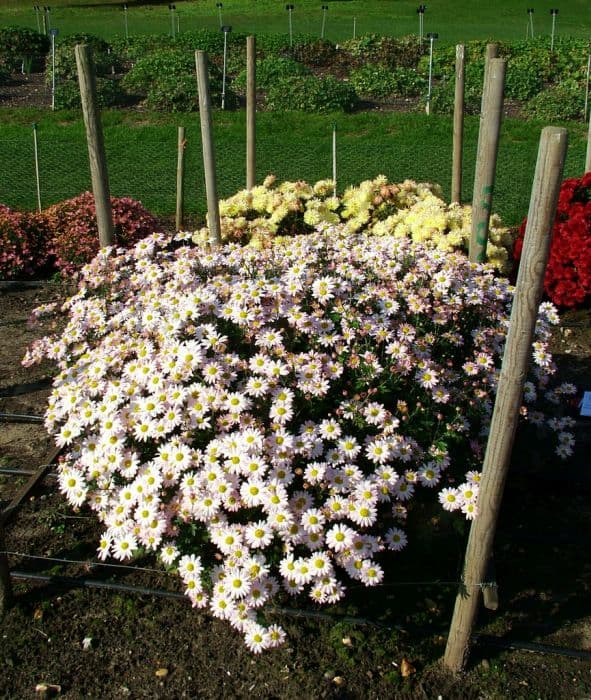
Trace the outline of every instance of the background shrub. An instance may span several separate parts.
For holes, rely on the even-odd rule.
[[[48,37],[32,29],[21,27],[5,27],[0,29],[0,56],[7,64],[9,68],[17,68],[22,60],[28,57],[35,57],[37,61],[42,63],[45,56],[48,52],[50,47],[50,42]],[[25,60],[25,67],[29,62]]]
[[[66,273],[71,273],[92,259],[99,250],[99,242],[94,197],[92,193],[86,192],[78,196],[52,206],[45,210],[43,214],[52,233],[52,243],[56,267]],[[116,245],[127,247],[158,229],[160,222],[141,203],[128,197],[120,198],[112,197],[111,201]]]
[[[404,97],[416,96],[427,92],[428,82],[426,78],[420,74],[413,68],[390,68],[381,64],[368,64],[352,71],[349,79],[358,94],[376,98],[382,98],[391,96]]]
[[[302,64],[289,58],[283,57],[268,57],[256,60],[256,77],[257,89],[268,90],[276,81],[290,77],[296,76],[300,76],[309,74],[309,70]],[[246,90],[247,72],[245,67],[236,77],[232,83],[232,88],[242,95]]]
[[[547,121],[556,121],[577,120],[582,118],[584,107],[584,94],[575,80],[564,80],[558,84],[546,88],[527,103],[524,107],[524,113],[530,117]]]
[[[358,103],[358,98],[353,86],[339,81],[332,77],[320,78],[313,76],[304,76],[302,77],[292,77],[279,80],[272,85],[267,94],[267,107],[272,110],[283,111],[304,111],[322,113],[326,113],[338,111],[351,112]]]
[[[51,237],[45,218],[37,213],[26,213],[15,211],[0,203],[0,279],[21,279],[33,276],[47,266],[50,257],[51,247],[50,241]]]
[[[196,111],[198,107],[198,97],[194,55],[190,50],[174,47],[152,52],[138,61],[122,80],[122,85],[127,91],[143,98],[146,107],[158,111]],[[209,74],[212,105],[219,106],[221,101],[222,81],[222,73],[218,67],[209,63]],[[226,83],[226,108],[231,108],[237,105],[236,95]]]
[[[120,65],[120,59],[107,42],[100,38],[89,34],[75,34],[64,37],[56,46],[55,53],[55,73],[56,83],[74,79],[77,80],[77,68],[75,54],[75,45],[84,43],[90,47],[92,60],[97,77],[103,77],[111,75],[114,69],[119,71]],[[52,65],[49,61],[46,66],[45,79],[49,86],[52,82]]]
[[[125,96],[118,79],[97,77],[96,82],[97,100],[100,107],[113,107],[121,104],[124,100]],[[55,103],[56,109],[81,109],[81,102],[79,84],[77,79],[70,79],[56,84],[55,97]]]

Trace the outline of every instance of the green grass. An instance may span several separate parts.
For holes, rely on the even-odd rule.
[[[263,113],[257,115],[257,181],[274,172],[279,179],[315,181],[332,175],[332,123],[337,123],[337,173],[339,190],[382,173],[394,182],[408,178],[440,183],[449,198],[451,179],[452,127],[450,117],[412,113],[364,114],[327,116]],[[133,196],[159,215],[172,215],[175,209],[177,126],[187,127],[185,194],[188,215],[202,214],[206,208],[198,115],[158,115],[105,111],[103,121],[111,190],[113,196]],[[38,122],[39,166],[43,207],[91,188],[84,128],[79,112],[0,111],[0,161],[12,176],[0,178],[0,202],[16,208],[32,209],[36,207],[35,173],[32,122]],[[542,123],[507,120],[502,125],[493,208],[507,224],[518,224],[527,213]],[[245,186],[245,113],[214,113],[214,123],[219,195],[224,198]],[[463,201],[471,201],[479,121],[477,117],[467,117],[465,131]],[[570,142],[564,176],[583,174],[587,131],[581,123],[568,124]]]
[[[438,32],[442,43],[453,43],[480,38],[511,40],[525,38],[528,19],[525,3],[517,3],[513,0],[498,0],[494,3],[478,2],[471,0],[439,0],[428,4],[424,19],[424,32]],[[345,2],[332,2],[327,12],[325,36],[336,42],[352,37],[354,17],[357,35],[374,33],[398,36],[418,32],[417,0],[398,0],[392,3],[381,0],[349,0]],[[84,31],[106,37],[124,36],[124,15],[121,2],[86,3],[55,0],[51,5],[50,22],[64,34]],[[222,21],[232,26],[234,31],[253,33],[288,33],[288,16],[284,3],[273,0],[224,0]],[[556,25],[556,36],[565,35],[587,37],[591,18],[591,5],[585,0],[573,0],[561,6],[552,0],[535,2],[534,29],[537,35],[550,35],[552,26],[550,8],[560,7]],[[130,34],[171,32],[171,15],[166,2],[145,4],[129,2],[128,25]],[[220,25],[215,0],[205,2],[176,2],[179,31],[202,28],[215,29]],[[321,34],[321,8],[317,0],[298,0],[292,15],[294,32]],[[31,2],[0,0],[0,26],[10,24],[37,28],[37,20]]]

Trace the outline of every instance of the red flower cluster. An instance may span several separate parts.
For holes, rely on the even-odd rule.
[[[582,305],[591,298],[591,172],[580,178],[567,179],[562,183],[553,231],[549,258],[544,281],[544,291],[551,301],[559,307],[574,307]],[[527,219],[524,219],[514,249],[514,259],[520,261]]]
[[[56,204],[43,211],[53,232],[53,252],[55,256],[55,266],[64,273],[70,274],[92,259],[99,250],[99,239],[94,198],[92,193],[86,192],[74,198]],[[111,197],[111,206],[116,246],[129,247],[139,240],[156,231],[159,225],[157,219],[139,202],[128,197],[120,198]]]
[[[98,229],[96,219],[96,210],[92,193],[86,192],[77,197],[58,203],[39,213],[17,212],[0,203],[0,279],[21,279],[34,276],[51,274],[55,270],[70,274],[92,259],[99,249]],[[116,246],[129,247],[142,238],[155,232],[159,227],[159,222],[141,203],[130,198],[113,198],[111,202]]]
[[[44,269],[47,265],[50,255],[50,235],[46,221],[40,214],[15,211],[0,203],[0,278],[6,279],[25,278],[33,276]]]

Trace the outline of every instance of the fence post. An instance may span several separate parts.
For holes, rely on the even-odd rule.
[[[179,125],[178,130],[177,157],[176,203],[175,229],[178,231],[182,230],[183,226],[184,198],[184,176],[185,172],[184,157],[186,141],[185,138],[185,128]]]
[[[464,57],[465,53],[465,48],[463,44],[457,44],[456,49],[455,80],[454,111],[453,130],[453,156],[451,198],[451,202],[461,203],[462,175],[463,136],[464,122],[465,69]]]
[[[8,608],[12,604],[13,595],[7,556],[5,553],[4,526],[3,512],[0,516],[0,618],[4,615]]]
[[[249,190],[255,186],[256,182],[256,38],[253,36],[247,36],[247,73],[246,116],[246,128],[247,132],[246,137],[246,188]]]
[[[210,236],[210,241],[215,247],[221,244],[221,230],[215,164],[215,150],[212,129],[211,104],[208,73],[207,56],[205,52],[197,50],[195,54],[196,59],[197,79],[199,98],[199,106],[205,179]]]
[[[477,153],[472,205],[472,218],[469,257],[471,262],[481,262],[485,260],[497,158],[499,138],[503,106],[504,83],[506,64],[504,59],[492,58],[485,74]]]
[[[86,130],[92,185],[96,209],[96,214],[100,246],[105,247],[114,244],[114,231],[110,198],[109,182],[102,127],[96,92],[96,80],[94,68],[92,64],[89,45],[79,44],[75,46],[75,52],[83,113]]]
[[[454,671],[463,670],[469,654],[469,643],[478,605],[478,595],[492,550],[496,526],[511,454],[531,349],[538,307],[541,300],[545,273],[567,146],[567,130],[554,127],[548,127],[542,130],[528,216],[522,257],[517,280],[506,343],[482,471],[481,487],[478,502],[479,513],[472,523],[466,551],[462,588],[457,595],[444,658],[445,665]]]

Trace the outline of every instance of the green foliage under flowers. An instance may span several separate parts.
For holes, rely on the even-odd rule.
[[[347,112],[353,111],[358,102],[358,98],[353,86],[339,81],[331,76],[324,78],[318,78],[314,76],[305,76],[280,79],[267,91],[267,107],[272,110],[279,111],[304,111],[322,113],[326,113],[342,111]]]
[[[413,68],[390,68],[381,64],[367,64],[351,72],[349,80],[358,94],[376,98],[382,98],[391,96],[406,97],[416,96],[426,92],[428,81]]]
[[[50,49],[50,43],[48,37],[34,30],[24,27],[4,27],[0,29],[0,59],[4,59],[8,64],[14,68],[18,62],[29,57],[33,57],[41,61]]]
[[[268,90],[278,80],[290,77],[297,76],[308,75],[309,71],[304,65],[289,58],[281,57],[269,57],[256,60],[256,81],[257,89]],[[238,73],[232,84],[233,89],[240,93],[246,92],[247,72],[245,68]]]

